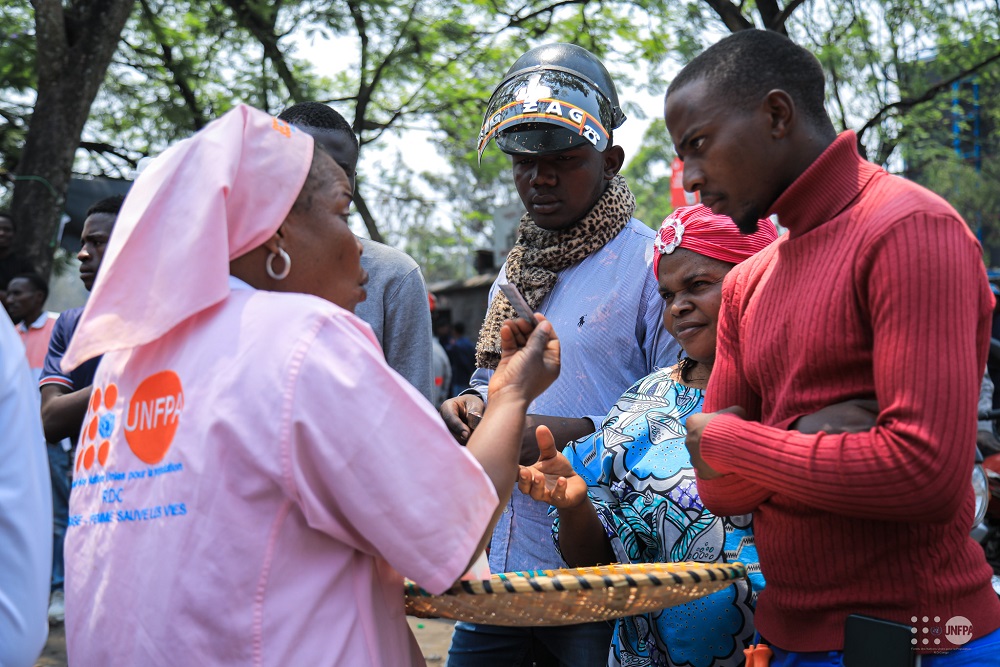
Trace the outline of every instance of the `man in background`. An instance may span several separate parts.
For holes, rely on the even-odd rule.
[[[450,327],[450,332],[445,348],[451,363],[452,377],[451,396],[457,396],[469,388],[471,376],[475,369],[475,346],[465,333],[465,326],[463,322],[455,322]]]
[[[432,370],[432,332],[425,285],[418,264],[404,252],[360,236],[363,249],[361,265],[368,272],[367,299],[356,306],[355,314],[370,325],[382,348],[387,363],[430,401],[435,401],[434,381]],[[355,187],[359,145],[352,128],[338,112],[326,105],[314,102],[302,102],[286,109],[277,117],[313,136],[317,147],[327,152],[346,172],[352,188]]]
[[[16,276],[8,283],[5,304],[12,321],[16,324],[27,354],[29,365],[37,379],[40,375],[51,336],[58,314],[43,310],[49,293],[48,283],[37,273],[27,273]]]
[[[100,358],[89,360],[66,375],[60,367],[61,360],[73,336],[84,307],[77,307],[64,311],[55,322],[39,381],[41,396],[41,416],[47,443],[58,443],[68,438],[73,445],[77,441],[90,399],[93,380]],[[54,523],[52,589],[49,611],[49,622],[60,623],[64,620],[64,569],[63,546],[68,518],[68,505],[72,474],[73,448],[49,444],[49,449]],[[87,212],[81,237],[81,248],[78,254],[80,277],[87,291],[91,292],[124,197],[118,195],[97,201]]]
[[[480,155],[492,140],[510,159],[512,180],[526,211],[519,224],[517,240],[492,287],[490,305],[479,336],[470,390],[442,405],[441,414],[458,441],[465,442],[487,406],[488,385],[499,358],[499,332],[503,321],[517,315],[498,285],[508,282],[518,288],[534,311],[542,313],[559,333],[561,346],[561,376],[529,406],[520,462],[527,466],[539,459],[534,428],[548,425],[560,450],[570,441],[591,433],[621,394],[638,379],[672,362],[680,348],[661,325],[664,305],[652,267],[654,231],[633,217],[636,201],[620,172],[625,159],[624,149],[614,144],[612,134],[625,120],[611,75],[591,52],[572,44],[549,44],[529,50],[511,66],[488,103],[479,143]],[[460,622],[455,626],[448,667],[607,666],[613,625],[601,622],[557,627],[505,627]],[[492,538],[489,560],[492,573],[567,567],[553,542],[549,505],[515,492],[500,518]]]
[[[33,379],[37,383],[42,372],[52,333],[58,318],[58,314],[42,310],[49,294],[48,283],[39,274],[30,273],[17,276],[8,283],[5,304],[21,338]],[[57,590],[61,590],[63,579],[61,544],[56,536],[65,532],[69,490],[68,474],[70,465],[68,459],[71,444],[70,439],[64,438],[57,441],[46,441],[46,449],[52,490],[52,505],[53,545],[60,551],[53,550],[51,576],[51,600],[54,604],[52,622],[62,621],[61,596],[53,593]]]
[[[17,275],[34,272],[34,268],[28,260],[16,254],[13,247],[15,231],[14,219],[9,212],[0,210],[0,302],[6,306],[5,292],[9,282]]]

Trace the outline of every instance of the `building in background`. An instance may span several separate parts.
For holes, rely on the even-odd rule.
[[[938,193],[953,205],[968,223],[984,246],[984,257],[988,267],[1000,265],[1000,135],[997,131],[1000,120],[1000,110],[995,103],[1000,97],[1000,68],[994,67],[954,81],[956,65],[942,63],[935,53],[900,67],[900,96],[903,100],[918,99],[927,91],[937,86],[945,86],[946,90],[908,114],[899,129],[899,145],[903,163],[903,175]]]

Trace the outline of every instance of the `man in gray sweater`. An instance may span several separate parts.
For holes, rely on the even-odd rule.
[[[425,286],[418,264],[404,252],[360,236],[363,249],[361,265],[368,272],[367,299],[356,307],[355,314],[370,325],[383,350],[387,363],[429,400],[433,400],[432,347],[431,319]],[[357,139],[351,127],[339,113],[326,105],[314,102],[306,102],[292,105],[277,117],[312,135],[317,147],[327,152],[343,168],[354,188],[359,148]]]

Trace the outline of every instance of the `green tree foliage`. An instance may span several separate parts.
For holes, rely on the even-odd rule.
[[[754,27],[782,31],[817,54],[828,73],[829,109],[838,127],[858,130],[860,148],[872,159],[897,172],[913,158],[899,147],[917,145],[949,94],[948,80],[970,76],[995,77],[1000,56],[997,3],[918,0],[798,0],[737,3],[726,0],[437,0],[346,0],[332,3],[315,0],[225,0],[219,4],[197,0],[136,0],[83,132],[69,147],[76,150],[78,172],[128,177],[144,155],[154,155],[242,101],[276,113],[296,100],[329,102],[351,121],[362,145],[356,206],[369,236],[406,249],[423,262],[430,277],[463,276],[471,262],[470,248],[490,245],[492,211],[517,199],[511,184],[509,159],[491,146],[478,163],[475,147],[486,99],[509,65],[530,46],[553,41],[575,42],[599,54],[617,79],[630,123],[649,123],[644,142],[624,172],[638,195],[640,218],[654,226],[669,212],[669,164],[673,155],[660,118],[645,119],[628,101],[628,90],[638,88],[661,95],[675,70],[726,32]],[[16,173],[41,64],[35,56],[34,14],[22,0],[0,13],[0,167]],[[408,166],[390,149],[415,136],[428,137],[435,155]],[[911,63],[933,52],[940,80],[918,81]],[[955,181],[954,175],[926,169],[924,178]]]
[[[55,248],[58,224],[79,138],[134,0],[81,0],[64,4],[56,0],[35,0],[32,4],[35,48],[33,57],[34,95],[31,118],[15,163],[8,155],[3,162],[12,165],[14,188],[10,209],[17,224],[15,243],[18,250],[44,275],[48,274]],[[17,90],[23,83],[23,68],[14,68],[12,80],[0,80],[0,88]],[[23,16],[16,8],[4,14],[3,21]],[[10,124],[17,131],[17,122]]]
[[[755,27],[780,31],[816,54],[827,72],[828,108],[837,128],[857,131],[860,151],[894,172],[903,172],[904,161],[900,146],[913,144],[938,108],[951,105],[950,82],[974,75],[988,81],[1000,75],[1000,5],[988,2],[938,2],[934,0],[863,0],[736,3],[725,0],[690,0],[643,10],[627,3],[600,6],[579,2],[576,13],[547,29],[543,36],[577,42],[603,56],[622,88],[643,80],[645,89],[662,94],[673,72],[727,32]],[[651,120],[638,153],[630,157],[624,173],[638,199],[637,217],[654,226],[670,211],[669,175],[673,153],[660,117]],[[447,133],[453,163],[460,164],[456,173],[473,172],[457,181],[457,187],[478,194],[458,199],[469,204],[464,210],[470,224],[488,222],[491,206],[509,196],[509,188],[494,184],[509,177],[491,161],[476,169],[471,146],[474,140],[469,128],[453,122]],[[939,76],[937,80],[905,81],[912,63],[933,53]],[[921,182],[950,198],[954,179],[929,170]],[[987,169],[982,170],[976,190],[965,188],[961,192],[976,192],[981,201],[986,191]],[[986,231],[998,212],[995,208],[992,216],[978,213]],[[948,141],[934,145],[939,152],[949,153]]]
[[[671,163],[675,155],[663,121],[651,122],[644,135],[642,146],[623,171],[637,202],[635,217],[654,229],[658,229],[661,222],[672,211],[670,183],[671,175]]]
[[[294,49],[279,53],[282,61],[277,64],[265,55],[266,50],[251,30],[243,25],[237,15],[246,17],[250,10],[240,13],[220,3],[155,0],[139,0],[128,23],[85,132],[91,159],[84,162],[88,171],[126,177],[142,157],[159,153],[169,144],[193,133],[240,101],[276,113],[293,102],[319,95],[321,81],[306,64],[293,60]],[[289,81],[297,94],[290,93]]]
[[[926,165],[919,179],[945,198],[962,216],[979,237],[984,246],[987,266],[1000,266],[1000,185],[1000,157],[994,154],[983,160],[980,169],[969,161],[961,158],[953,151]]]
[[[27,119],[30,115],[36,81],[34,66],[35,54],[35,41],[33,19],[29,6],[20,4],[0,6],[0,89],[3,93],[0,97],[0,203],[8,205],[12,182],[11,170],[16,164],[27,131]]]
[[[909,114],[900,129],[904,174],[937,192],[959,211],[983,243],[988,265],[1000,264],[1000,111],[993,102],[1000,93],[1000,70],[988,68],[949,84],[949,90],[930,103],[923,104]],[[909,76],[916,86],[933,85],[942,82],[937,59],[933,54],[915,65]]]

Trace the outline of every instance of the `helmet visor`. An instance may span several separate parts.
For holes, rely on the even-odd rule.
[[[568,72],[552,70],[540,70],[519,74],[500,84],[491,97],[479,138],[478,153],[480,158],[490,140],[496,138],[498,146],[506,153],[544,154],[588,144],[603,152],[607,147],[611,138],[607,127],[612,127],[614,116],[612,106],[605,96],[588,82]]]

